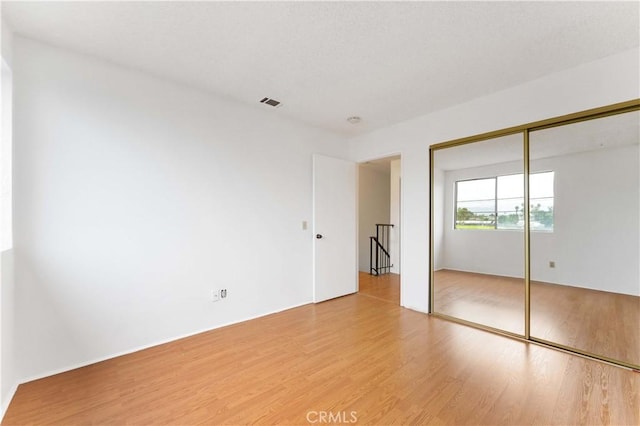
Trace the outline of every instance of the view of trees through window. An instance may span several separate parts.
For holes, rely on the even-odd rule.
[[[511,229],[520,230],[524,229],[524,174],[515,174],[486,178],[460,181],[456,182],[456,206],[455,229]],[[554,172],[531,173],[529,178],[530,200],[530,230],[553,231],[554,183]]]

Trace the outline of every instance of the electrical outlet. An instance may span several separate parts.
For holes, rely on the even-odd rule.
[[[226,298],[227,296],[227,289],[224,289],[220,290],[220,298]]]
[[[549,261],[549,267],[551,268],[555,268],[556,264],[555,266],[555,261]]]
[[[216,302],[220,300],[220,291],[221,290],[215,289],[211,291],[211,300],[212,302]]]

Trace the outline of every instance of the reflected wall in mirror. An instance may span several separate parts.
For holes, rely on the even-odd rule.
[[[636,111],[530,132],[530,173],[553,172],[552,204],[548,203],[550,193],[537,194],[533,186],[535,173],[531,175],[531,337],[630,364],[640,365],[640,154],[639,149],[640,113]]]
[[[433,312],[519,335],[524,334],[524,220],[523,133],[468,144],[433,150],[433,207]]]

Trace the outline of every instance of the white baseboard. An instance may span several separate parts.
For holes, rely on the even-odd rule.
[[[443,267],[437,270],[446,270],[458,272],[463,272],[479,274],[484,275],[489,275],[501,277],[520,279],[524,280],[524,276],[518,276],[502,274],[492,273],[474,270],[472,270],[462,269],[458,268]]]
[[[404,305],[402,305],[402,307],[422,314],[428,314],[428,310],[424,310],[423,308],[419,308],[414,306]]]

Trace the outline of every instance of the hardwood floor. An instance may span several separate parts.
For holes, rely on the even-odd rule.
[[[377,276],[372,275],[368,273],[359,271],[359,293],[371,297],[377,298],[381,300],[390,302],[400,306],[400,275],[391,273]]]
[[[325,419],[357,420],[357,424],[406,424],[541,425],[598,424],[639,425],[640,374],[435,318],[368,296],[356,294],[313,305],[308,305],[219,329],[19,386],[2,424],[118,424],[310,424]]]
[[[567,286],[536,282],[531,282],[531,336],[634,364],[640,365],[640,297]],[[435,271],[435,311],[459,318],[520,334],[524,334],[524,280],[520,279],[490,275],[447,270]]]

